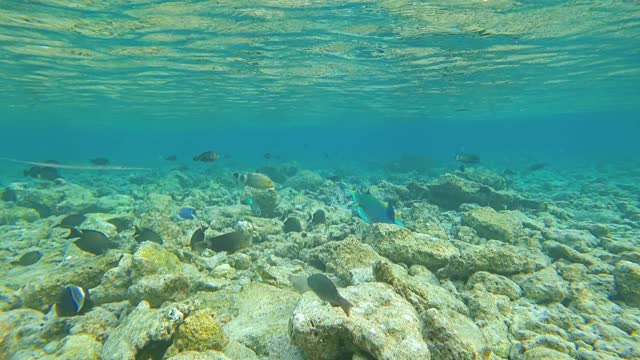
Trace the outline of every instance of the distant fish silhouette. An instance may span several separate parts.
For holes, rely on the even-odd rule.
[[[211,151],[206,151],[202,153],[193,157],[193,161],[208,162],[213,162],[219,159],[220,157],[218,153]]]
[[[24,176],[40,179],[49,180],[53,180],[57,179],[61,177],[55,168],[50,167],[46,167],[34,166],[29,169],[24,171]]]
[[[91,159],[89,160],[92,164],[97,165],[108,165],[110,164],[110,160],[106,158],[100,157],[98,158]]]
[[[472,164],[479,163],[481,158],[477,155],[468,153],[460,153],[455,156],[455,160],[465,164]]]
[[[528,170],[532,172],[540,170],[546,167],[548,165],[545,163],[535,163],[528,167]]]
[[[163,159],[167,161],[175,161],[177,160],[177,156],[175,155],[166,155],[168,156],[163,156]]]

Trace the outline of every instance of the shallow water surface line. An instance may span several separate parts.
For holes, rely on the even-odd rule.
[[[153,168],[139,167],[117,166],[93,166],[71,165],[59,164],[43,162],[26,161],[22,160],[1,157],[0,160],[10,161],[11,162],[31,165],[35,166],[57,168],[63,169],[78,170],[103,171],[149,171]]]

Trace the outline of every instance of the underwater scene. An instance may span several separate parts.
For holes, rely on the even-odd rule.
[[[625,0],[521,1],[513,0],[133,0],[0,0],[0,359],[133,360],[333,360],[640,359],[640,1]]]

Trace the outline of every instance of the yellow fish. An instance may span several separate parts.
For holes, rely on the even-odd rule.
[[[233,173],[234,177],[240,182],[246,185],[256,189],[270,189],[275,187],[274,182],[266,175],[259,173],[246,173],[242,174],[238,173]]]

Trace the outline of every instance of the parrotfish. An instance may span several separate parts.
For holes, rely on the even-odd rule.
[[[400,220],[391,204],[385,204],[380,200],[375,197],[368,191],[364,193],[353,192],[351,194],[353,201],[353,206],[357,212],[360,218],[368,224],[377,223],[386,223],[404,226],[404,223]]]
[[[238,173],[233,173],[234,177],[243,184],[256,189],[270,189],[275,187],[274,182],[267,175],[260,173],[246,173],[242,174]]]
[[[88,160],[93,164],[96,165],[108,165],[110,164],[110,160],[106,158],[100,157],[98,158]]]
[[[321,299],[328,302],[335,307],[340,306],[348,317],[350,315],[350,311],[353,306],[350,302],[341,296],[333,282],[326,276],[320,273],[311,275],[307,279],[307,283],[310,289]]]

